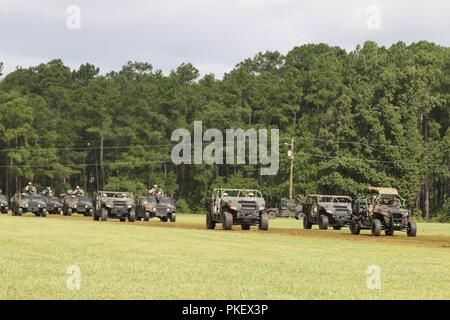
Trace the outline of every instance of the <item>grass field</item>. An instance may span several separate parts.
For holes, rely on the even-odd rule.
[[[15,217],[0,214],[0,299],[191,299],[432,299],[450,299],[450,225],[438,224],[418,224],[418,238],[407,238],[405,234],[398,233],[393,237],[370,237],[367,231],[358,236],[350,235],[348,229],[337,231],[302,230],[301,222],[293,219],[270,220],[270,229],[267,233],[254,229],[246,232],[237,227],[232,231],[204,230],[204,215],[178,215],[176,224],[162,223],[156,220],[148,222],[122,223],[113,220],[106,222],[93,222],[90,218],[54,216],[39,218],[33,216]],[[66,268],[75,264],[81,269],[81,290],[68,290],[66,283],[69,276]],[[378,266],[381,271],[381,289],[367,289],[367,268],[372,265]]]

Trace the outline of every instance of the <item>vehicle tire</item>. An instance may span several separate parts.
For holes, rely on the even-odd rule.
[[[277,215],[275,211],[272,210],[268,212],[269,218],[272,219],[276,219],[277,217]]]
[[[339,226],[333,226],[333,230],[341,230],[341,227]]]
[[[129,222],[135,222],[136,220],[136,213],[133,211],[132,210],[129,214],[128,219]]]
[[[267,231],[269,227],[269,216],[267,214],[263,213],[260,217],[259,230]]]
[[[67,215],[70,216],[71,216],[73,211],[72,208],[69,208],[67,211]]]
[[[410,237],[416,237],[417,231],[417,227],[416,222],[412,221],[410,221],[409,223],[408,221],[407,232],[407,236]]]
[[[304,219],[305,215],[304,216],[302,212],[298,212],[295,217],[295,219],[300,220]]]
[[[101,208],[101,221],[107,221],[108,217],[108,210],[105,208]]]
[[[323,230],[327,230],[329,226],[329,221],[328,216],[327,216],[323,214],[319,216],[319,229]]]
[[[393,236],[394,234],[394,230],[392,229],[385,229],[385,236]]]
[[[222,227],[224,230],[231,230],[233,225],[233,217],[232,213],[228,212],[224,212],[223,214],[223,218]]]
[[[121,222],[126,222],[127,218],[125,217],[120,217],[119,220]]]
[[[18,216],[22,216],[24,213],[22,208],[18,208],[16,215]]]
[[[358,235],[360,234],[360,230],[358,222],[358,219],[352,218],[351,222],[350,223],[350,230],[352,235]]]
[[[92,215],[94,221],[99,221],[100,217],[96,214],[95,213],[94,211]]]
[[[312,223],[311,223],[308,215],[305,215],[303,219],[303,228],[306,229],[311,229],[312,227]]]
[[[380,220],[376,219],[374,219],[372,223],[371,230],[372,235],[375,236],[380,236],[381,232],[381,224]]]
[[[241,227],[242,230],[250,230],[251,226],[252,225],[245,223],[247,224],[242,224]]]
[[[63,214],[63,209],[59,209],[58,212],[58,214],[63,215],[64,213]]]
[[[170,222],[174,223],[175,221],[176,223],[176,213],[172,213],[170,216]]]
[[[47,215],[47,210],[45,209],[43,209],[40,215],[42,217],[46,217]]]
[[[209,230],[214,230],[216,226],[216,223],[212,218],[209,212],[208,214],[207,212],[206,217],[206,228]]]
[[[146,221],[146,222],[150,220],[150,214],[147,210],[144,215],[144,221]]]

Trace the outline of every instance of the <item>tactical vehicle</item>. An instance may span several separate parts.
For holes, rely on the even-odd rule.
[[[104,191],[94,192],[94,200],[93,219],[96,221],[100,220],[105,221],[109,218],[116,218],[123,222],[127,220],[131,222],[134,222],[136,218],[135,209],[135,204],[132,192]]]
[[[165,222],[169,221],[174,223],[176,220],[176,203],[173,198],[161,195],[163,196],[156,196],[140,197],[137,199],[136,210],[136,217],[139,221],[143,219],[145,221],[149,221],[149,219],[156,217]]]
[[[240,225],[243,230],[249,230],[252,225],[257,225],[260,230],[268,230],[269,224],[269,217],[265,210],[265,201],[262,195],[261,191],[249,189],[226,189],[218,188],[213,190],[212,196],[206,200],[206,207],[207,211],[206,218],[206,225],[207,229],[215,229],[216,223],[222,223],[223,230],[231,230],[233,225]]]
[[[29,211],[37,216],[45,217],[47,214],[47,208],[46,199],[44,196],[35,194],[27,193],[17,193],[12,197],[11,202],[12,215],[21,216]]]
[[[352,197],[335,195],[308,195],[305,202],[302,206],[304,216],[303,221],[303,225],[304,229],[311,229],[313,224],[317,224],[321,230],[326,230],[330,226],[332,226],[334,230],[339,230],[343,227],[349,225],[352,212]]]
[[[381,230],[384,230],[386,236],[393,236],[395,231],[406,231],[407,235],[411,237],[416,237],[417,229],[416,223],[412,219],[411,211],[405,208],[405,200],[399,194],[397,190],[393,188],[372,187],[367,189],[365,195],[355,199],[353,206],[353,214],[351,220],[350,229],[352,234],[359,234],[363,229],[371,230],[372,235],[377,236],[381,235]]]
[[[6,196],[2,194],[0,194],[0,212],[4,214],[8,213],[8,202]]]
[[[53,214],[63,214],[63,206],[61,202],[57,197],[51,196],[45,196],[47,207],[47,209],[48,213]]]
[[[271,202],[272,207],[267,209],[268,214],[270,219],[273,219],[279,217],[294,217],[298,219],[303,216],[301,206],[294,200],[289,199],[285,198],[277,199]]]
[[[82,214],[85,216],[92,216],[93,212],[93,202],[90,198],[82,196],[77,196],[73,194],[62,195],[63,209],[63,215],[71,215],[74,213]]]

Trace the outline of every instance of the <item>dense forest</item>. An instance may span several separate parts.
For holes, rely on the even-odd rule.
[[[424,41],[408,45],[400,42],[388,48],[369,41],[350,52],[324,44],[302,45],[283,55],[278,52],[265,52],[243,61],[220,80],[211,74],[201,76],[195,66],[186,62],[167,75],[144,62],[130,62],[117,71],[102,75],[97,67],[88,63],[73,71],[59,59],[30,68],[19,68],[5,76],[0,61],[0,187],[8,196],[24,187],[31,180],[40,188],[52,186],[60,193],[78,184],[90,192],[99,189],[124,189],[140,193],[156,182],[177,198],[181,211],[202,211],[203,199],[214,186],[258,187],[269,197],[288,197],[290,168],[287,153],[290,141],[294,137],[294,194],[298,196],[313,192],[356,195],[368,185],[397,187],[418,218],[450,221],[450,49]],[[174,144],[170,139],[173,130],[179,128],[192,129],[194,120],[202,120],[204,128],[216,128],[224,131],[228,128],[278,128],[280,132],[280,170],[276,176],[261,176],[257,165],[174,165],[169,157]]]

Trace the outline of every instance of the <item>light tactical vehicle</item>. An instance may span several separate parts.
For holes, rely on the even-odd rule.
[[[303,216],[301,206],[295,200],[284,198],[276,199],[271,203],[272,207],[267,209],[268,214],[270,219],[274,219],[278,217],[294,217],[299,220]]]
[[[332,226],[334,230],[339,230],[343,227],[349,225],[352,213],[352,198],[347,196],[331,195],[308,195],[305,202],[302,206],[304,216],[303,221],[303,225],[304,229],[311,229],[313,224],[317,224],[321,230],[325,230]]]
[[[61,202],[57,197],[51,196],[45,196],[47,207],[47,209],[48,213],[53,214],[63,214],[63,206]]]
[[[73,194],[62,195],[63,209],[63,215],[71,215],[74,213],[82,214],[85,216],[92,216],[93,212],[93,202],[90,198],[82,196],[77,196]]]
[[[11,206],[12,214],[17,216],[21,216],[27,212],[31,212],[37,216],[46,217],[47,213],[47,207],[46,198],[42,195],[26,193],[17,193],[12,197],[11,202]]]
[[[136,218],[135,208],[135,204],[133,196],[133,193],[129,192],[107,191],[100,191],[94,193],[94,200],[93,220],[98,221],[98,220],[105,221],[109,218],[114,218],[118,219],[122,222],[124,222],[128,219],[129,222],[134,222]]]
[[[0,194],[0,212],[4,214],[8,213],[8,202],[6,196],[2,194]]]
[[[172,222],[176,222],[176,202],[173,198],[162,195],[163,196],[154,196],[140,197],[137,199],[136,210],[136,216],[139,221],[143,219],[144,221],[148,221],[152,218],[156,217],[165,222],[169,221]]]
[[[357,235],[363,229],[371,230],[372,235],[377,236],[381,235],[381,230],[384,230],[386,236],[393,236],[395,231],[406,231],[407,235],[411,237],[416,237],[417,229],[416,223],[412,219],[411,211],[405,208],[405,200],[399,194],[397,190],[393,188],[372,187],[367,190],[364,196],[355,199],[353,206],[353,213],[350,226],[351,233]]]
[[[206,207],[207,211],[206,218],[206,225],[207,229],[215,229],[216,223],[222,223],[223,230],[231,230],[233,225],[240,225],[243,230],[249,230],[252,225],[258,226],[260,230],[268,230],[269,224],[269,217],[265,210],[265,201],[262,195],[261,191],[249,189],[226,189],[218,188],[213,190],[212,196],[206,200]]]

